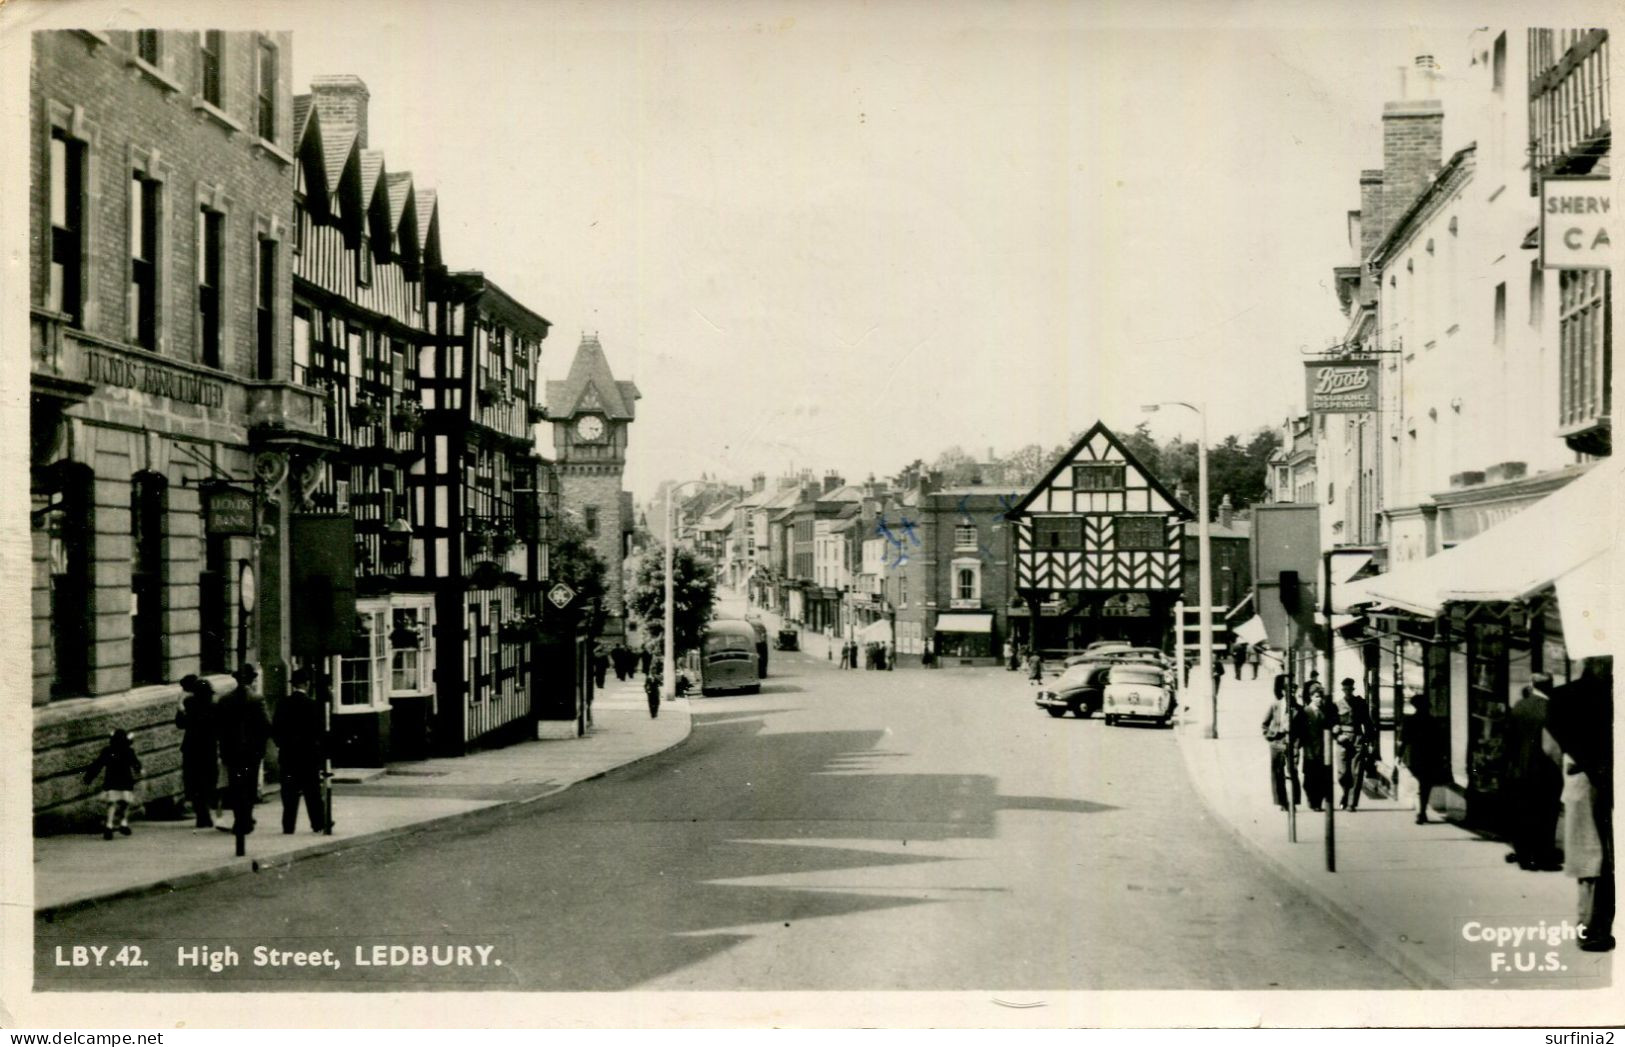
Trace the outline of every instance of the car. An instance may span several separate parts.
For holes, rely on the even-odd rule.
[[[799,633],[793,629],[781,629],[776,636],[774,646],[780,650],[794,651],[799,649]]]
[[[1055,681],[1045,685],[1039,691],[1034,703],[1053,717],[1062,717],[1069,711],[1079,718],[1088,718],[1101,709],[1103,688],[1111,665],[1095,662],[1082,664],[1065,669]]]
[[[1172,726],[1177,704],[1168,671],[1154,665],[1143,663],[1119,662],[1109,667],[1102,696],[1101,712],[1106,725],[1114,725],[1124,719],[1149,720],[1164,726]]]
[[[1135,649],[1132,644],[1122,641],[1093,641],[1080,653],[1068,656],[1063,663],[1067,666],[1071,666],[1098,659],[1104,656],[1121,654],[1131,652]]]

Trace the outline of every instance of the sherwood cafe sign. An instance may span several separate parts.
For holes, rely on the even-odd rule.
[[[1377,411],[1377,362],[1373,360],[1352,361],[1319,361],[1306,364],[1306,402],[1309,412],[1326,414],[1335,413],[1364,413]]]

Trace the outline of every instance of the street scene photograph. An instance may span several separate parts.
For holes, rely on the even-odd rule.
[[[1625,471],[1612,455],[1610,11],[1552,6],[782,2],[55,4],[18,0],[0,12],[5,181],[5,538],[0,547],[6,665],[3,1024],[269,1026],[1594,1026],[1624,1019],[1614,976],[1613,708]]]

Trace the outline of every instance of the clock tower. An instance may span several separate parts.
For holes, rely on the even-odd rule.
[[[572,512],[588,533],[590,543],[606,563],[607,639],[625,636],[626,622],[622,567],[633,526],[628,496],[622,490],[629,425],[635,419],[635,403],[641,396],[634,383],[615,379],[596,334],[583,335],[566,379],[547,383],[547,416],[552,423],[556,468],[561,484],[561,508]]]

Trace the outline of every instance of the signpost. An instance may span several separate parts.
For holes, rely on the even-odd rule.
[[[205,519],[206,531],[209,536],[255,536],[256,499],[253,492],[226,486],[212,486],[205,489]]]
[[[548,600],[561,610],[565,609],[576,596],[575,591],[561,581],[548,592]]]

